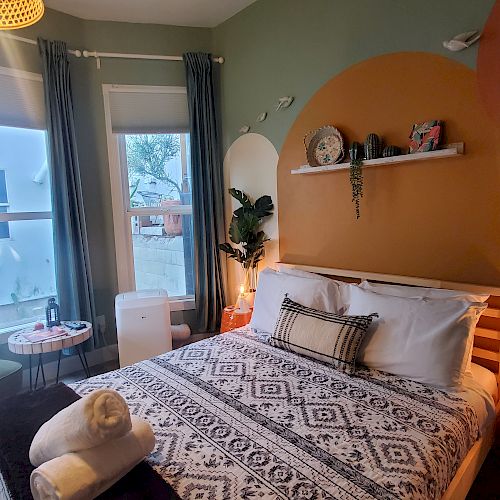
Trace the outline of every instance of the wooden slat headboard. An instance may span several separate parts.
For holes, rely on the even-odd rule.
[[[285,263],[279,265],[352,282],[359,282],[363,280],[368,280],[383,283],[459,290],[491,295],[488,301],[488,307],[483,313],[475,330],[474,345],[472,357],[473,362],[485,367],[495,373],[500,391],[500,288],[488,286],[452,282],[421,278],[358,271]]]

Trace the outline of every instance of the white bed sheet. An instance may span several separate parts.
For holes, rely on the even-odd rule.
[[[494,422],[496,417],[495,408],[495,404],[498,395],[497,390],[497,385],[495,376],[491,371],[472,362],[471,373],[466,374],[463,383],[464,389],[459,391],[459,395],[465,399],[474,409],[477,414],[478,418],[481,435],[483,435],[486,429]]]
[[[492,397],[495,403],[499,402],[498,401],[498,390],[497,379],[494,373],[482,366],[474,363],[472,363],[471,368],[473,378],[484,387],[487,391]]]

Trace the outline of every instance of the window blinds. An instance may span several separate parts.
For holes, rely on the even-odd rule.
[[[109,98],[112,132],[117,133],[184,133],[189,131],[189,122],[186,89],[181,87],[155,87],[148,90],[123,86],[114,86],[109,93]]]
[[[42,79],[41,75],[0,67],[0,126],[8,126],[35,129],[45,129],[45,111]]]

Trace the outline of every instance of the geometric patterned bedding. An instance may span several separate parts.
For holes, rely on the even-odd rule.
[[[439,498],[444,492],[464,457],[479,435],[477,416],[471,406],[460,397],[407,380],[361,367],[354,376],[348,376],[324,364],[269,346],[266,335],[252,333],[248,328],[195,343],[138,364],[73,384],[73,389],[82,395],[100,387],[110,387],[120,391],[130,406],[131,412],[148,420],[153,427],[158,445],[148,461],[183,498],[200,500],[289,498],[306,499],[354,499]]]

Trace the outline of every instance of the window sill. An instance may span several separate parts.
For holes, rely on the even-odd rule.
[[[174,297],[169,299],[170,309],[171,312],[177,311],[192,310],[196,309],[195,300],[193,297]]]

